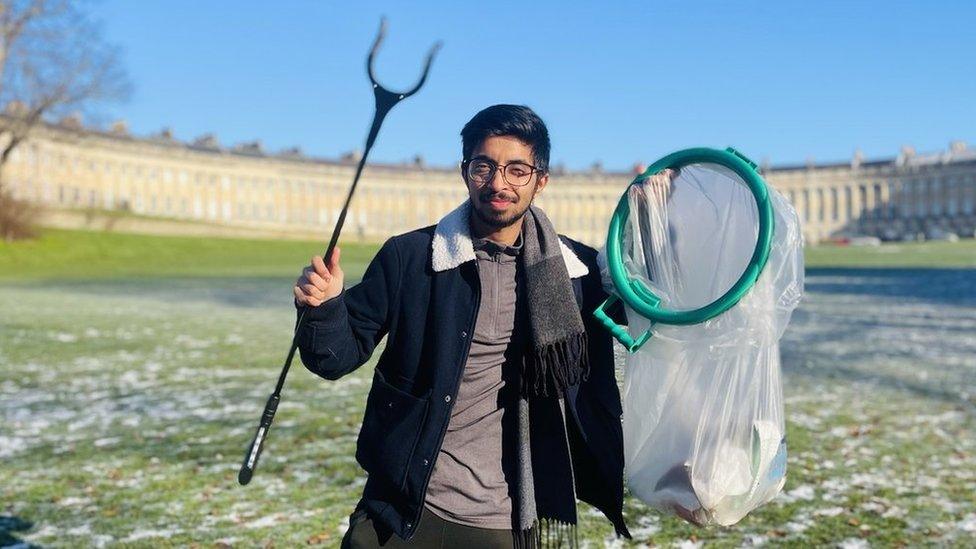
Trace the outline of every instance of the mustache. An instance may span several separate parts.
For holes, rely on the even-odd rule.
[[[487,193],[482,193],[479,197],[480,200],[484,202],[489,202],[496,199],[501,200],[512,202],[514,203],[518,201],[518,196],[510,196],[498,193],[489,192]]]

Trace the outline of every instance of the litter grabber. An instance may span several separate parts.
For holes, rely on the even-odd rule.
[[[375,101],[375,112],[362,156],[359,160],[351,186],[333,231],[326,251],[323,257],[326,264],[329,264],[343,226],[353,196],[370,151],[376,139],[385,117],[395,105],[419,91],[426,81],[434,56],[442,45],[439,41],[429,50],[422,74],[414,87],[407,91],[400,92],[390,91],[378,83],[374,75],[373,61],[386,32],[386,21],[384,17],[381,22],[379,31],[367,58],[367,71],[373,90]],[[297,336],[303,325],[307,308],[303,308],[299,315],[290,347],[273,393],[269,397],[259,422],[257,430],[244,458],[238,477],[238,481],[242,486],[249,483],[257,466],[269,430],[274,418],[280,399],[283,386],[297,348]]]

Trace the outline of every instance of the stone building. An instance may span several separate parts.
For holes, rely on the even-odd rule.
[[[89,129],[73,119],[40,127],[12,155],[3,176],[15,194],[57,209],[122,210],[145,216],[278,231],[317,232],[327,238],[339,214],[358,159],[354,153],[335,160],[305,157],[298,148],[269,154],[258,140],[225,148],[214,135],[205,135],[189,143],[176,140],[168,129],[148,137],[130,136],[124,123],[117,123],[108,131]],[[808,243],[843,235],[874,235],[890,239],[949,231],[971,236],[976,222],[976,151],[956,141],[945,153],[921,155],[906,147],[896,159],[867,161],[858,154],[848,163],[773,167],[763,169],[767,181],[789,197],[801,216]],[[371,164],[365,169],[344,228],[345,239],[381,240],[388,236],[433,223],[467,197],[457,169],[429,167],[419,158],[404,164]],[[634,172],[607,172],[596,164],[588,171],[569,171],[553,166],[550,189],[537,200],[561,231],[590,244],[602,243],[611,213]]]
[[[786,195],[794,205],[803,221],[804,233],[808,243],[839,236],[872,235],[887,240],[931,238],[950,233],[971,237],[976,226],[976,150],[970,149],[962,142],[952,142],[945,152],[918,155],[911,147],[904,147],[895,159],[865,161],[858,152],[849,163],[817,164],[810,162],[801,166],[780,166],[765,173],[766,180]]]

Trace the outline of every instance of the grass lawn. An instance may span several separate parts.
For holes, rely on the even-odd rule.
[[[294,318],[290,285],[311,254],[323,252],[324,243],[141,236],[73,231],[47,231],[41,240],[0,246],[0,545],[21,542],[50,546],[337,546],[365,479],[353,456],[373,362],[333,383],[319,379],[295,364],[257,475],[249,487],[237,486],[236,471],[287,348]],[[968,270],[925,272],[925,285],[911,269],[880,276],[877,269],[828,269],[808,276],[808,294],[782,342],[789,451],[788,480],[782,495],[731,528],[698,529],[627,497],[625,513],[635,539],[633,544],[613,539],[610,528],[591,507],[580,503],[581,541],[588,547],[654,545],[898,546],[971,544],[976,531],[976,304]],[[888,253],[882,248],[811,248],[808,257],[811,266],[847,266],[860,256],[867,267],[886,256],[886,266],[966,267],[976,249],[971,242],[898,245],[906,253]],[[377,246],[345,245],[343,262],[349,281],[358,279]],[[928,293],[910,294],[923,285]]]
[[[39,239],[10,244],[0,241],[0,279],[85,279],[174,276],[225,277],[279,276],[296,278],[312,256],[324,254],[327,243],[283,240],[261,240],[143,235],[71,230],[45,230]],[[347,274],[357,278],[378,249],[376,245],[341,244],[343,263],[348,265]]]
[[[46,230],[40,239],[12,244],[0,241],[0,280],[131,278],[167,276],[232,277],[275,276],[296,277],[312,255],[324,253],[326,241],[261,240],[138,235],[92,231]],[[953,243],[939,242],[886,244],[877,247],[811,246],[805,251],[807,267],[909,267],[954,268],[976,267],[976,238]],[[358,278],[378,248],[378,244],[342,244],[344,268],[351,279]]]
[[[879,246],[846,246],[824,245],[808,247],[804,252],[807,267],[911,267],[934,268],[976,268],[976,239],[965,239],[957,242],[927,242],[885,243]]]

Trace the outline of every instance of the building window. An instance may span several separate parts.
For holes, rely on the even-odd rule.
[[[925,214],[925,181],[921,180],[916,180],[912,182],[913,191],[912,195],[914,198],[914,205],[913,212],[916,217],[923,217]]]
[[[958,180],[954,178],[946,178],[945,183],[946,209],[947,215],[954,216],[959,212],[959,191],[961,186],[958,184]]]
[[[976,178],[970,176],[967,181],[962,181],[964,189],[962,205],[963,212],[967,215],[972,215],[974,212],[974,202],[976,202]]]
[[[837,221],[839,218],[839,200],[838,191],[835,187],[830,189],[831,203],[831,216],[832,220]]]
[[[874,214],[876,218],[883,218],[884,204],[882,200],[882,191],[881,186],[878,182],[873,185],[873,196],[872,207]]]
[[[848,186],[844,188],[845,204],[845,220],[849,220],[853,219],[854,215],[853,210],[853,192],[852,187]]]
[[[824,189],[821,188],[817,190],[818,208],[817,221],[822,222],[826,220],[825,213],[825,196]]]
[[[899,215],[896,197],[898,196],[896,184],[893,180],[887,183],[888,189],[888,199],[886,207],[886,215],[888,219],[895,219]]]

